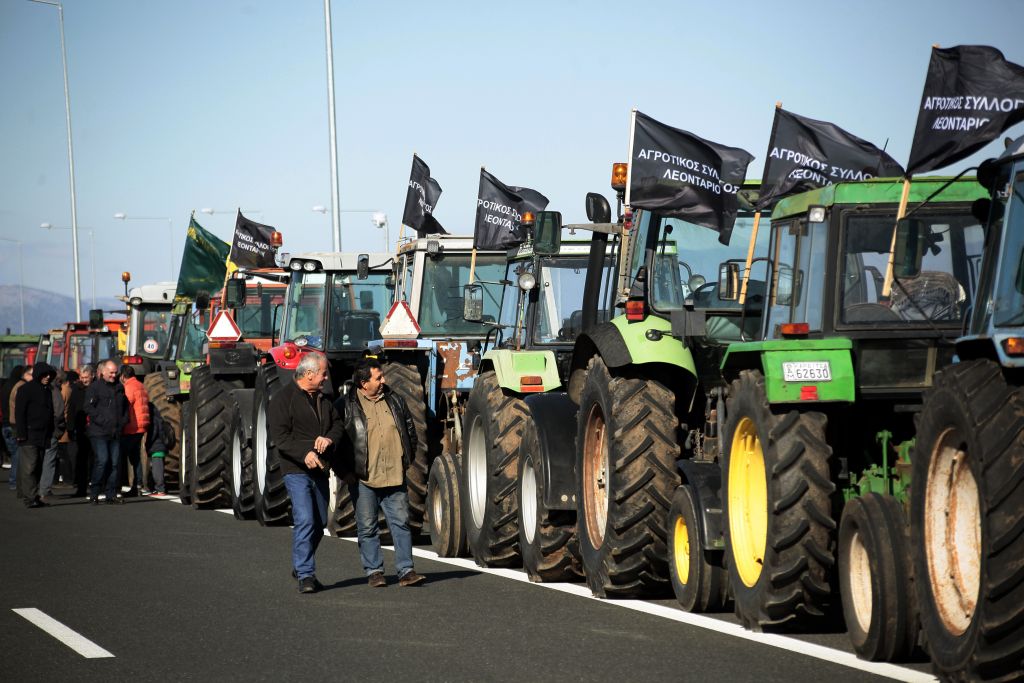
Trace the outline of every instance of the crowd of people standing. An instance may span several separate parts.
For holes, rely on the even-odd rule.
[[[86,497],[91,504],[98,504],[102,496],[107,504],[123,503],[125,497],[149,494],[161,497],[166,494],[162,468],[167,439],[166,428],[131,366],[118,366],[113,360],[65,373],[45,363],[15,367],[0,387],[0,410],[3,440],[10,457],[9,487],[29,509],[50,505],[55,486],[61,483],[74,489],[71,497]],[[142,465],[142,447],[150,456],[153,486],[150,491]],[[130,489],[122,495],[122,482],[130,482]]]

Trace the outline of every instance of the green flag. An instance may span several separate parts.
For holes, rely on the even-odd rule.
[[[223,286],[226,272],[226,262],[230,247],[191,218],[185,243],[175,298],[176,300],[185,299],[194,300],[199,290],[212,294]]]

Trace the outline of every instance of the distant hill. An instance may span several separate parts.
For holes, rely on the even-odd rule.
[[[38,334],[53,328],[61,327],[73,318],[74,298],[45,290],[24,287],[24,331],[30,334]],[[0,333],[5,333],[9,328],[12,333],[21,333],[21,288],[17,285],[0,285]],[[124,304],[115,298],[97,299],[97,306],[107,310],[123,310]],[[81,297],[85,316],[92,303],[91,295]]]

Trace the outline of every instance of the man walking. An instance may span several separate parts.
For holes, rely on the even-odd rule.
[[[413,569],[411,534],[408,525],[408,501],[404,474],[414,455],[417,442],[413,421],[404,401],[386,386],[380,363],[372,358],[359,362],[354,370],[352,387],[339,402],[352,451],[351,472],[345,472],[356,514],[358,541],[362,563],[371,587],[386,587],[379,535],[378,510],[383,510],[395,547],[395,562],[400,586],[413,586],[426,580]]]
[[[85,365],[80,368],[78,381],[71,383],[71,390],[67,410],[67,424],[69,441],[68,448],[69,457],[73,464],[76,497],[84,497],[88,495],[88,486],[91,474],[92,450],[87,431],[87,419],[85,409],[85,394],[89,385],[93,382],[95,371],[93,365]]]
[[[13,450],[11,454],[11,467],[8,484],[10,489],[14,491],[17,487],[19,449],[16,437],[16,417],[15,413],[17,392],[25,383],[32,381],[32,366],[18,366],[22,369],[16,380],[13,372],[7,384],[5,383],[4,391],[7,397],[4,405],[5,411],[4,420],[6,424],[4,428],[5,436],[9,430],[10,437],[8,444],[9,449],[13,443]]]
[[[138,496],[141,489],[145,488],[141,454],[142,443],[150,424],[149,397],[144,385],[136,377],[134,369],[129,365],[123,365],[118,373],[127,403],[127,420],[122,432],[120,451],[132,469],[132,479],[128,497]]]
[[[49,385],[55,373],[52,367],[44,363],[37,363],[33,369],[33,380],[19,387],[15,402],[15,419],[16,435],[19,448],[18,494],[28,508],[36,508],[45,506],[39,495],[40,476],[45,452],[50,445],[54,429],[54,418],[52,392]]]
[[[95,458],[95,463],[90,484],[89,499],[92,504],[97,504],[100,487],[105,485],[107,504],[124,503],[119,493],[120,438],[122,429],[126,422],[126,404],[122,388],[116,379],[117,369],[114,361],[108,360],[99,364],[99,378],[88,386],[85,395],[85,412],[88,419],[87,431]]]
[[[280,389],[270,400],[267,411],[269,446],[277,449],[285,485],[291,500],[293,522],[292,577],[298,579],[299,593],[313,593],[322,587],[315,575],[315,554],[327,522],[328,478],[327,469],[336,444],[343,434],[342,425],[332,404],[321,391],[328,376],[328,364],[325,356],[317,351],[303,354],[296,368],[293,381]]]
[[[66,429],[65,414],[65,400],[63,394],[63,386],[66,376],[63,370],[55,370],[55,375],[48,384],[51,393],[54,422],[50,443],[44,454],[39,487],[41,501],[50,502],[48,498],[52,496],[52,488],[55,482],[59,477],[59,463],[60,441],[64,435]]]

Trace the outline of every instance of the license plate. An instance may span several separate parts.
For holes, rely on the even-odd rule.
[[[784,381],[789,382],[823,382],[832,381],[830,363],[826,362],[783,362],[783,367]]]

